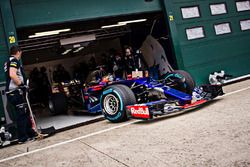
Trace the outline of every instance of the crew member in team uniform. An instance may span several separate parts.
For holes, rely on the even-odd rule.
[[[26,90],[27,86],[26,85],[26,80],[22,65],[21,65],[20,61],[22,53],[21,49],[17,46],[12,46],[10,50],[10,55],[9,59],[5,64],[5,68],[4,66],[6,77],[6,93],[8,101],[15,107],[16,115],[16,119],[18,135],[18,141],[19,143],[23,143],[34,138],[37,134],[36,133],[32,128],[32,122],[31,124],[30,114],[28,110],[27,105],[25,98]]]

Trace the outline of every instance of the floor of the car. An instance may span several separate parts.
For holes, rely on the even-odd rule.
[[[68,129],[74,127],[79,126],[90,123],[91,122],[100,120],[104,117],[100,114],[92,114],[85,112],[87,111],[73,109],[69,110],[70,111],[66,114],[56,115],[51,115],[48,110],[47,108],[41,107],[35,107],[35,109],[33,109],[33,111],[35,115],[38,128],[47,128],[53,126],[54,126],[56,130],[60,131],[61,130]]]

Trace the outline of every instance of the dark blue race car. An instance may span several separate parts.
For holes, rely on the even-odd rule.
[[[78,95],[71,95],[75,93],[68,93],[69,94],[68,98],[64,98],[66,93],[55,93],[51,98],[50,103],[50,108],[53,113],[60,113],[67,110],[67,106],[70,105],[70,101],[74,102],[78,101],[78,106],[90,113],[102,113],[106,119],[112,122],[120,122],[125,121],[130,118],[147,119],[151,119],[155,116],[164,115],[199,106],[213,99],[219,95],[224,94],[221,85],[205,85],[196,87],[195,82],[187,72],[181,70],[177,70],[162,76],[161,80],[155,80],[149,77],[139,77],[123,80],[119,79],[115,79],[110,76],[103,77],[102,80],[96,80],[84,86],[80,84],[72,84],[77,86],[76,91]],[[72,89],[71,85],[66,89]],[[65,83],[63,90],[67,87]],[[72,90],[68,91],[72,92]]]

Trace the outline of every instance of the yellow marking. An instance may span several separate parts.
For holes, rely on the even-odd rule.
[[[174,16],[172,15],[170,15],[169,18],[170,21],[174,21]]]
[[[17,64],[13,63],[11,63],[10,66],[18,67],[17,66]]]
[[[9,36],[9,43],[12,44],[16,42],[15,36]]]

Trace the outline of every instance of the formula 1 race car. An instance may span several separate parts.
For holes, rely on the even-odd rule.
[[[160,80],[155,80],[149,77],[137,77],[124,80],[115,79],[110,76],[104,77],[103,81],[93,82],[81,87],[80,93],[82,104],[83,108],[88,110],[88,112],[93,113],[102,112],[106,119],[112,122],[121,122],[127,120],[128,118],[151,119],[155,116],[164,115],[182,110],[199,106],[213,99],[218,96],[223,94],[222,85],[206,85],[195,87],[195,82],[192,78],[189,73],[181,70],[176,70],[163,76]],[[59,93],[56,93],[50,103],[50,107],[57,113],[67,110],[65,106],[67,100],[63,99],[63,95]]]

